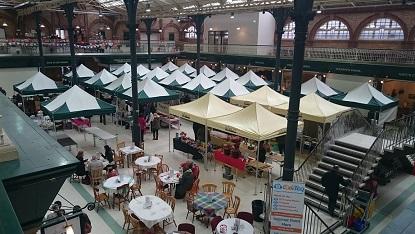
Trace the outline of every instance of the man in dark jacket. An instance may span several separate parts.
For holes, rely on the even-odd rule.
[[[191,169],[187,169],[189,170],[185,171],[182,177],[179,182],[176,186],[175,197],[177,199],[181,199],[185,197],[186,192],[190,190],[192,188],[193,182],[193,176],[192,171]]]
[[[333,167],[330,171],[325,173],[322,177],[322,184],[325,188],[325,193],[328,197],[329,199],[328,206],[329,214],[334,217],[334,212],[338,196],[339,188],[340,184],[347,186],[349,183],[349,181],[344,179],[339,173],[339,169],[338,165],[333,165]]]

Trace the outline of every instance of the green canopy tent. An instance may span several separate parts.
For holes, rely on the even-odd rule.
[[[184,64],[177,69],[178,70],[184,74],[188,76],[196,72],[196,69],[191,66],[187,63]]]
[[[211,93],[215,95],[224,99],[229,100],[231,97],[243,95],[250,93],[250,91],[242,85],[233,79],[231,78],[226,78],[226,79],[219,83],[213,88],[209,91]]]
[[[131,88],[131,73],[126,73],[111,83],[103,87],[100,87],[100,91],[101,90],[104,92],[106,92],[113,95],[116,93],[121,93],[125,91],[130,88]]]
[[[181,87],[181,90],[185,92],[189,92],[191,93],[199,96],[202,93],[206,93],[214,87],[216,86],[216,83],[201,73],[189,82]]]
[[[237,80],[237,82],[250,89],[255,89],[253,90],[260,88],[260,87],[269,85],[270,84],[257,75],[251,70],[250,70],[242,76]]]
[[[179,67],[175,65],[175,64],[170,61],[169,62],[162,66],[161,69],[166,72],[170,74],[172,73],[179,68]]]
[[[138,97],[138,102],[141,103],[157,102],[164,101],[174,100],[179,98],[179,94],[176,92],[165,88],[154,81],[148,78],[146,78],[138,83],[137,85]],[[120,93],[118,92],[116,93],[117,97],[127,100],[131,101],[132,99],[132,87],[124,92]]]
[[[154,80],[158,82],[164,79],[169,76],[169,73],[166,72],[161,69],[162,68],[156,67],[145,75],[140,77],[138,77],[142,80],[146,79],[147,78]]]
[[[85,116],[97,115],[101,115],[106,114],[115,113],[116,109],[114,106],[94,97],[75,85],[74,86],[58,96],[54,99],[50,101],[44,102],[41,105],[42,110],[48,115],[50,116],[53,121]]]
[[[93,71],[84,65],[82,64],[80,64],[76,69],[77,74],[78,76],[78,80],[81,81],[88,79],[94,76],[96,74]],[[64,75],[66,78],[72,78],[72,71]]]
[[[176,87],[179,87],[187,83],[192,80],[187,76],[181,72],[182,71],[176,70],[167,77],[158,83],[160,84],[168,87],[174,89],[176,89]]]
[[[116,80],[117,80],[117,77],[109,72],[105,69],[103,69],[103,70],[95,75],[91,78],[87,80],[82,82],[84,84],[89,87],[94,88],[99,88],[107,85]]]

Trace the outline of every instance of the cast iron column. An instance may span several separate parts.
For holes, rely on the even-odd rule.
[[[39,67],[41,72],[44,72],[45,64],[44,60],[43,47],[41,35],[40,18],[40,16],[41,12],[36,12],[34,13],[35,17],[36,31],[38,44],[39,54]]]
[[[196,28],[196,32],[197,50],[197,54],[196,67],[197,75],[201,74],[200,73],[200,52],[201,36],[203,35],[202,28],[202,24],[204,23],[204,19],[208,16],[206,15],[193,15],[192,18],[195,23]]]
[[[74,48],[74,30],[73,26],[74,12],[73,14],[74,8],[74,4],[69,4],[63,5],[63,6],[66,16],[68,23],[68,33],[70,50],[71,60],[72,80],[72,85],[77,85],[78,83],[78,75],[76,69],[75,46]]]
[[[276,24],[277,43],[276,46],[276,56],[275,71],[274,69],[275,75],[274,90],[276,91],[280,91],[280,87],[282,75],[281,64],[281,48],[282,36],[284,32],[283,28],[284,30],[285,23],[287,19],[292,11],[292,9],[290,8],[275,8],[277,9],[272,9],[272,11],[271,12],[275,20]]]
[[[132,95],[132,114],[133,118],[132,133],[132,140],[137,147],[140,143],[140,134],[139,136],[140,131],[138,123],[138,101],[137,78],[137,65],[136,42],[136,18],[138,2],[140,0],[124,0],[125,5],[127,9],[128,17],[129,35],[130,45],[131,67],[131,73]]]
[[[286,148],[285,149],[285,156],[283,172],[283,180],[292,182],[294,174],[294,164],[296,149],[296,141],[298,122],[300,98],[301,84],[303,69],[305,45],[307,34],[309,21],[313,19],[314,15],[312,10],[313,4],[313,0],[294,0],[294,10],[292,16],[295,21],[295,29],[294,52],[292,75],[292,80],[287,121],[288,119],[287,128],[287,133],[285,141]]]
[[[151,46],[150,41],[152,25],[153,23],[156,19],[154,18],[148,18],[143,20],[145,24],[146,28],[147,41],[148,57],[148,69],[151,69]]]

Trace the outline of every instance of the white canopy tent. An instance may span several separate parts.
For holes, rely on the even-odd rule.
[[[179,67],[175,65],[175,64],[170,61],[169,62],[162,66],[161,69],[166,72],[170,74],[171,73],[178,69]]]
[[[157,81],[157,82],[160,81],[165,78],[169,76],[170,75],[161,69],[162,68],[157,67],[155,68],[149,72],[144,76],[140,77],[141,80],[143,80],[147,78]]]
[[[56,92],[60,92],[62,91],[61,87],[58,86],[55,81],[40,72],[37,72],[32,76],[25,81],[16,85],[14,85],[14,90],[23,95],[34,95],[46,93]]]
[[[180,71],[178,70],[176,70],[167,77],[158,83],[165,85],[172,86],[181,86],[187,83],[192,80],[187,76]]]
[[[146,67],[141,64],[137,66],[137,74],[138,78],[145,76],[146,74],[150,72],[150,70]]]
[[[211,90],[209,92],[217,96],[219,96],[228,99],[234,96],[246,95],[246,94],[250,93],[247,88],[235,81],[235,80],[231,78],[227,78],[218,84]]]
[[[268,86],[264,86],[248,94],[239,96],[231,97],[230,102],[237,105],[242,106],[247,106],[253,103],[257,103],[267,108],[280,105],[285,104],[289,102],[289,97],[288,97],[277,92]]]
[[[95,73],[84,65],[82,64],[80,64],[76,69],[76,71],[79,79],[80,78],[89,78],[94,76],[95,74]],[[64,76],[66,77],[72,77],[72,71],[71,71]]]
[[[257,75],[251,70],[250,70],[242,76],[237,80],[237,82],[246,87],[251,88],[256,88],[262,86],[267,86],[268,84],[266,81]]]
[[[240,77],[232,71],[226,67],[221,71],[211,78],[212,80],[216,82],[220,82],[226,79],[229,79],[236,80]]]
[[[124,64],[116,69],[116,70],[111,73],[115,75],[117,76],[120,76],[131,71],[131,67],[130,64],[126,63]]]
[[[190,81],[186,85],[182,86],[183,89],[188,90],[194,93],[206,92],[208,90],[216,86],[216,83],[201,73]]]
[[[103,70],[84,82],[85,84],[90,86],[93,87],[105,86],[114,81],[117,80],[117,77],[109,72],[105,69],[103,69]]]
[[[104,87],[103,88],[104,91],[109,91],[109,93],[113,94],[116,92],[123,92],[131,87],[131,73],[126,73],[108,85]]]
[[[200,69],[200,74],[204,74],[206,77],[210,78],[216,75],[216,72],[215,72],[208,67],[209,66],[203,65]],[[190,77],[196,77],[197,75],[197,73],[195,72],[191,74]]]
[[[184,64],[177,69],[178,70],[184,74],[188,76],[197,71],[196,70],[196,69],[191,66],[187,63]]]
[[[326,84],[321,81],[315,76],[313,78],[302,84],[301,89],[301,94],[303,95],[307,95],[311,93],[316,93],[323,97],[328,97],[340,94]]]

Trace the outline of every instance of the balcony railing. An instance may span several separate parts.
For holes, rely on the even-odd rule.
[[[411,65],[415,64],[415,50],[399,50],[377,49],[337,48],[316,48],[312,47],[310,48],[306,48],[305,53],[305,59],[310,60],[320,60],[348,62],[372,63],[387,64],[400,64]],[[201,47],[201,52],[206,53],[249,56],[262,56],[275,57],[275,46],[249,45],[213,45],[203,44]],[[293,58],[294,51],[294,47],[283,47],[281,50],[281,58]],[[189,52],[196,53],[196,44],[184,44],[183,49],[184,52]]]

